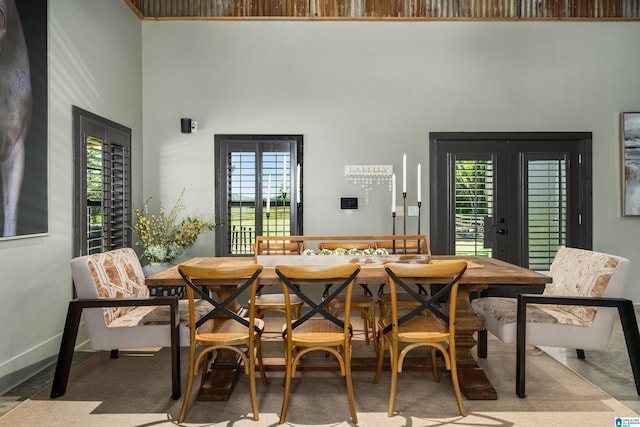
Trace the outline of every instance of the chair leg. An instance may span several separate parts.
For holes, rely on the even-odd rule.
[[[477,332],[477,353],[479,358],[486,358],[487,356],[487,348],[488,330],[484,329]]]
[[[267,386],[268,382],[264,366],[262,354],[262,348],[261,341],[259,338],[256,342],[256,351],[258,359],[259,369],[260,372],[263,385]]]
[[[195,349],[195,344],[190,345],[189,359],[189,363],[187,379],[187,384],[183,399],[183,403],[181,409],[178,419],[178,423],[183,423],[189,406],[194,379],[196,366]],[[206,354],[202,354],[197,358],[203,357],[205,360],[205,367],[207,358]]]
[[[51,391],[50,398],[58,397],[65,394],[73,356],[82,310],[82,306],[72,300],[69,305],[63,333]]]
[[[347,391],[352,421],[354,424],[358,424],[357,413],[355,407],[355,402],[353,388],[351,372],[351,353],[350,344],[344,347],[344,351],[345,377]]]
[[[375,304],[370,307],[369,312],[369,318],[371,333],[371,340],[373,341],[374,349],[377,354],[377,350],[375,349],[376,345],[376,337],[377,333],[376,320],[376,305],[378,304]]]
[[[434,347],[431,347],[431,360],[433,376],[434,376],[434,381],[438,383],[440,382],[439,373],[437,365],[436,350]]]
[[[290,353],[291,349],[287,347],[285,357],[285,365],[284,393],[282,406],[280,416],[279,423],[281,424],[285,423],[291,385],[292,368],[292,356]]]
[[[638,395],[640,395],[640,332],[639,332],[633,304],[630,300],[624,300],[617,305],[627,348]]]
[[[582,360],[586,358],[584,350],[580,349],[576,349],[578,359]]]
[[[386,339],[383,334],[379,332],[378,336],[373,339],[377,342],[377,352],[376,350],[377,358],[377,367],[376,372],[373,383],[375,384],[379,383],[384,361],[384,354],[386,347]]]
[[[363,326],[365,338],[365,344],[368,345],[370,344],[369,335],[369,327],[368,327],[370,315],[370,309],[368,308],[364,308],[360,311],[361,313],[361,317],[363,321]]]
[[[391,373],[391,380],[390,393],[388,407],[388,417],[392,417],[394,410],[397,387],[398,371],[398,344],[394,340],[389,347],[390,351]]]
[[[467,413],[462,401],[461,393],[457,371],[457,363],[456,359],[455,348],[450,348],[450,353],[451,377],[455,395],[460,414],[464,417],[466,417]]]
[[[255,352],[252,345],[250,346],[249,353],[249,380],[251,399],[252,408],[254,417],[254,421],[259,421],[259,413],[257,399],[257,395],[255,379]],[[265,377],[263,377],[264,382]]]

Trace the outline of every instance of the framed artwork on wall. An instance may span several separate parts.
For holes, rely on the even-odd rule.
[[[623,165],[622,170],[622,181],[623,185],[622,192],[622,212],[623,216],[640,216],[640,112],[626,112],[621,114],[622,156]]]
[[[0,239],[23,237],[48,233],[48,93],[47,58],[47,0],[0,0],[0,10],[3,16],[0,22],[0,93],[2,100],[0,107]]]

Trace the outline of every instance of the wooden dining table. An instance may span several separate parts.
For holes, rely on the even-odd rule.
[[[474,333],[484,329],[484,319],[475,313],[470,303],[472,294],[486,289],[491,285],[538,286],[551,282],[550,276],[493,258],[473,256],[431,255],[429,262],[437,262],[462,259],[468,261],[468,268],[461,279],[458,294],[456,312],[456,340],[458,373],[461,390],[468,400],[497,400],[497,393],[472,354],[472,349],[477,343]],[[357,284],[378,285],[388,283],[388,278],[383,265],[363,265],[356,279]],[[145,279],[147,286],[180,286],[184,284],[176,266]],[[190,264],[218,266],[223,265],[233,265],[256,262],[254,258],[248,257],[197,257],[184,262]],[[204,284],[222,300],[233,293],[234,288],[223,283],[208,282]],[[265,266],[260,276],[260,283],[266,285],[281,285],[273,266]],[[213,395],[209,400],[224,400],[224,394],[231,392],[232,385],[221,385],[223,391]],[[237,302],[236,310],[242,309]],[[424,285],[438,284],[436,281]],[[357,355],[353,354],[353,360],[357,359]],[[375,364],[371,364],[371,369],[375,369]],[[226,382],[232,381],[230,376]]]

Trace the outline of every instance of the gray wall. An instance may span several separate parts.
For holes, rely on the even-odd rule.
[[[0,343],[0,394],[55,359],[57,355],[68,302],[72,297],[72,285],[68,263],[72,253],[73,163],[71,106],[75,105],[132,128],[134,172],[134,198],[141,199],[142,110],[141,105],[141,22],[122,1],[86,0],[49,1],[49,236],[0,241],[0,270],[3,276],[0,286],[0,324],[2,328]]]
[[[640,27],[636,22],[323,22],[233,21],[225,22],[143,22],[144,194],[159,197],[169,207],[184,186],[187,205],[201,212],[212,212],[214,188],[213,136],[217,133],[303,133],[305,145],[304,216],[305,234],[391,234],[390,191],[386,186],[374,189],[367,207],[362,190],[344,179],[344,164],[394,164],[400,180],[402,153],[407,152],[409,170],[407,203],[415,206],[417,162],[423,166],[423,231],[428,232],[428,133],[435,131],[584,131],[593,132],[594,173],[594,249],[628,257],[634,262],[625,295],[640,302],[640,244],[640,218],[623,218],[620,214],[621,197],[619,111],[640,111],[639,51]],[[339,211],[339,196],[360,196],[361,208],[355,212]],[[180,134],[179,117],[190,117],[199,122],[198,134]],[[193,252],[213,254],[213,240],[208,236],[199,241]],[[408,218],[408,232],[416,232],[415,218]]]

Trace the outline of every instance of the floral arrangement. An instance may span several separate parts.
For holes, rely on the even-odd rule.
[[[158,214],[149,214],[148,203],[151,198],[147,199],[142,209],[133,209],[137,221],[132,230],[141,238],[136,244],[143,248],[143,254],[149,262],[169,262],[182,255],[185,247],[193,246],[201,232],[214,229],[217,224],[203,220],[201,216],[195,215],[188,216],[178,222],[178,214],[185,208],[182,203],[183,191],[174,206],[168,214],[161,206]]]
[[[384,256],[389,255],[387,249],[381,248],[376,249],[370,248],[362,250],[357,249],[353,248],[348,250],[343,248],[337,248],[333,250],[324,249],[319,251],[318,255],[371,255]],[[303,255],[316,255],[316,252],[311,249],[307,249],[302,252]]]

